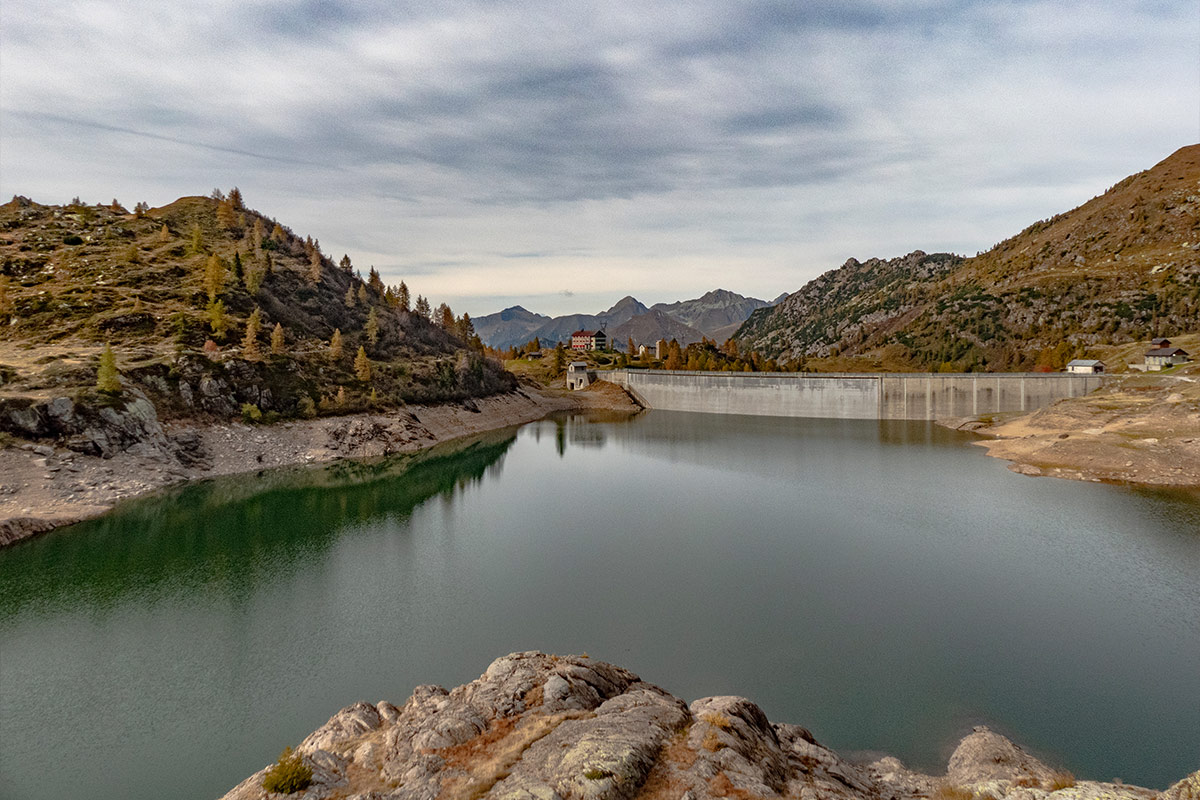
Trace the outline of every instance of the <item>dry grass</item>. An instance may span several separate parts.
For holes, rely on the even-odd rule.
[[[1062,789],[1070,788],[1076,785],[1076,780],[1074,774],[1067,770],[1060,770],[1054,774],[1051,778],[1044,786],[1051,791],[1056,791]]]
[[[448,767],[460,768],[464,774],[444,782],[438,800],[477,800],[488,792],[495,784],[504,779],[529,747],[549,734],[564,721],[592,716],[591,712],[576,711],[550,715],[540,715],[522,718],[506,717],[495,721],[485,732],[465,743],[435,751],[445,759]]]
[[[725,730],[729,730],[732,726],[732,722],[728,716],[723,714],[710,712],[701,715],[699,719],[715,727]]]
[[[974,793],[963,787],[947,783],[942,783],[934,789],[930,796],[930,800],[973,800]]]

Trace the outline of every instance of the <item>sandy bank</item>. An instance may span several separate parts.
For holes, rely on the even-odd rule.
[[[991,456],[1010,460],[1010,469],[1028,475],[1162,487],[1200,489],[1200,377],[1186,374],[1174,376],[1136,376],[1116,380],[1111,386],[1083,397],[1067,399],[1031,413],[1017,416],[943,421],[946,426],[973,431],[989,439],[978,442]]]
[[[257,427],[240,423],[195,424],[169,423],[164,426],[173,441],[186,443],[177,454],[139,445],[106,459],[44,444],[20,444],[0,450],[0,547],[39,533],[104,514],[120,501],[181,482],[292,465],[322,463],[345,458],[366,458],[417,451],[454,439],[537,420],[555,411],[575,409],[608,409],[626,413],[639,410],[617,386],[618,395],[608,391],[568,393],[523,386],[518,391],[462,403],[407,407],[397,412],[330,417]]]

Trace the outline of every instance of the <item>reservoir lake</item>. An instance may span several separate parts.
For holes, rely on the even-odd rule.
[[[126,503],[109,515],[0,550],[0,797],[14,800],[216,798],[355,700],[404,702],[416,684],[456,685],[477,678],[494,658],[518,650],[583,653],[626,667],[686,700],[722,693],[748,696],[774,721],[801,724],[842,754],[892,754],[913,767],[941,774],[952,747],[975,725],[988,724],[1047,761],[1088,779],[1120,779],[1160,789],[1200,767],[1200,498],[1195,494],[1021,477],[968,443],[974,438],[927,423],[737,417],[653,411],[628,420],[562,415],[406,457],[213,480]]]

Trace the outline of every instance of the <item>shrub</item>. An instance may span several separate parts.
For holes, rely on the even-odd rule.
[[[70,235],[65,237],[63,241],[64,244],[73,246],[82,244],[83,240],[80,236],[76,235]]]
[[[701,720],[720,729],[727,730],[731,727],[732,723],[728,716],[724,714],[711,712],[701,715]]]
[[[263,779],[262,786],[264,790],[275,793],[290,794],[305,789],[310,785],[312,777],[312,769],[304,764],[299,755],[294,753],[291,748],[287,746],[281,754],[278,761],[267,772]]]
[[[263,417],[263,413],[256,404],[244,403],[241,407],[242,418],[245,423],[256,423],[261,421]]]
[[[613,772],[598,768],[591,768],[583,772],[584,777],[590,780],[600,780],[612,776]]]
[[[1053,775],[1049,781],[1047,788],[1052,791],[1074,787],[1076,783],[1075,776],[1070,771],[1064,770],[1060,770]]]

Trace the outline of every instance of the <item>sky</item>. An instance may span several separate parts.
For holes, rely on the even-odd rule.
[[[696,297],[716,287],[766,299],[791,291],[849,258],[894,257],[917,249],[975,254],[1036,221],[1077,205],[1200,138],[1200,3],[1180,2],[1026,2],[1014,0],[702,0],[321,2],[4,0],[0,5],[0,197],[22,194],[40,202],[166,202],[238,185],[248,205],[319,241],[328,256],[350,255],[356,266],[477,317],[516,303],[545,314],[595,313],[629,293],[648,304]]]

